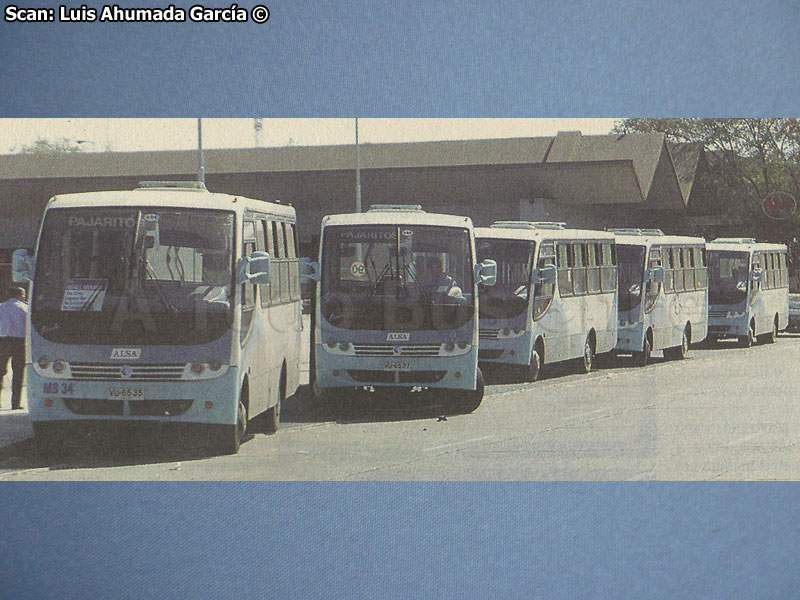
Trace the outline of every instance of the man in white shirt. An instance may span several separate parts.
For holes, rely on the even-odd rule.
[[[21,409],[21,393],[23,381],[25,362],[25,339],[28,308],[25,289],[20,287],[11,288],[12,297],[0,305],[0,391],[2,387],[2,382],[7,372],[9,358],[11,360],[12,370],[12,410]]]

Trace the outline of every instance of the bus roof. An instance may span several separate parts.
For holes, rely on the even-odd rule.
[[[174,208],[223,209],[241,213],[248,209],[272,213],[279,216],[295,217],[295,210],[292,206],[221,193],[212,193],[204,189],[184,187],[144,187],[131,190],[90,192],[55,195],[49,202],[46,209],[71,208],[133,207],[143,206]]]
[[[729,238],[719,238],[707,243],[706,248],[710,251],[737,251],[750,253],[760,251],[787,251],[787,246],[783,244],[763,243],[757,242],[750,238],[743,238],[739,239]]]
[[[614,240],[615,236],[611,233],[597,230],[569,229],[503,228],[497,227],[481,227],[475,229],[476,238],[489,239],[527,240],[536,241],[540,240],[579,239],[606,240]]]
[[[702,237],[655,234],[656,235],[649,235],[627,234],[615,233],[617,245],[626,245],[643,246],[647,247],[655,245],[679,245],[706,246],[706,241]]]
[[[322,227],[348,225],[422,225],[455,227],[472,229],[472,220],[468,217],[433,213],[429,213],[422,210],[397,210],[393,209],[379,210],[372,209],[366,212],[329,215],[325,216],[322,221]]]

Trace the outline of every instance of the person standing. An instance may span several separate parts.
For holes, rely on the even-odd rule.
[[[21,394],[24,374],[25,360],[25,345],[26,323],[28,308],[25,289],[21,287],[15,287],[11,289],[12,297],[0,305],[0,392],[2,388],[2,382],[7,372],[8,363],[10,358],[12,369],[12,410],[21,409]]]

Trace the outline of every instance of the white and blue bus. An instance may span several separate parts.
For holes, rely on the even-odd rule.
[[[766,342],[774,342],[779,332],[788,327],[789,284],[787,246],[779,244],[758,243],[752,238],[718,238],[707,244],[709,272],[709,337],[715,340],[726,338],[736,338],[742,346],[751,347],[757,339]]]
[[[480,361],[517,366],[525,380],[536,381],[542,365],[576,359],[581,370],[588,373],[594,366],[596,354],[610,352],[617,343],[617,272],[614,235],[607,232],[566,228],[566,224],[517,221],[500,221],[487,228],[476,228],[477,260],[492,259],[497,263],[497,279],[494,287],[480,287]]]
[[[50,200],[44,214],[34,261],[24,250],[15,252],[15,279],[32,281],[27,358],[28,405],[36,439],[46,451],[56,451],[78,422],[167,423],[198,427],[201,441],[224,453],[237,452],[249,420],[260,414],[264,430],[275,431],[279,424],[281,402],[298,388],[301,326],[296,220],[293,207],[207,191],[202,184],[152,182],[135,190],[58,195]]]
[[[653,351],[662,350],[666,359],[685,359],[691,343],[698,343],[706,338],[708,327],[708,284],[704,238],[666,235],[658,229],[611,229],[617,236],[616,244],[619,281],[619,325],[616,351],[632,354],[637,365],[643,366],[647,364]]]
[[[372,388],[378,391],[409,391],[415,388],[435,388],[455,410],[469,412],[479,407],[484,391],[483,377],[478,367],[478,317],[477,286],[479,282],[490,284],[497,267],[490,261],[481,265],[476,264],[473,225],[468,217],[426,213],[418,206],[394,205],[376,205],[364,213],[326,216],[322,221],[314,344],[315,358],[314,391],[319,398],[336,398],[355,388]]]

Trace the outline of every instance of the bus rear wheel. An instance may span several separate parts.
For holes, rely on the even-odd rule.
[[[584,352],[583,356],[579,361],[579,369],[581,373],[587,374],[591,372],[595,365],[595,351],[593,338],[590,334],[586,339],[584,346]]]
[[[279,395],[276,404],[265,412],[263,416],[263,428],[266,433],[274,434],[278,431],[280,424],[280,414],[282,404],[286,397],[286,373],[285,368],[282,370],[279,388]]]
[[[678,347],[664,349],[665,358],[672,360],[682,360],[687,357],[689,348],[689,333],[688,328],[683,331],[681,343]]]

